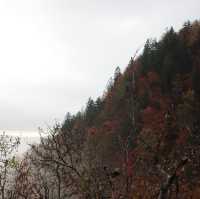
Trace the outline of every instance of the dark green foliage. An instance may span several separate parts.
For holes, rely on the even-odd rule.
[[[156,62],[160,61],[156,59],[157,49],[158,51],[158,42],[157,44],[156,40],[152,40],[148,39],[146,42],[146,43],[144,47],[143,53],[141,57],[142,69],[142,73],[144,74],[148,71],[152,69],[156,66],[160,64]]]
[[[140,58],[140,59],[142,66],[142,73],[145,74],[149,71],[156,71],[161,76],[161,80],[163,91],[166,92],[170,91],[171,87],[171,83],[177,73],[183,74],[186,73],[191,72],[192,68],[192,58],[189,50],[186,45],[184,40],[182,40],[180,36],[171,28],[170,30],[166,32],[160,41],[158,43],[156,40],[152,40],[148,39],[144,47],[143,53]]]
[[[73,116],[68,112],[65,117],[64,122],[62,126],[62,128],[68,131],[69,131],[73,128],[75,121],[75,116]]]
[[[118,66],[115,70],[114,75],[114,82],[117,82],[119,78],[120,78],[122,74],[121,75],[121,71],[119,67]]]
[[[200,71],[198,67],[194,67],[192,74],[193,87],[195,92],[196,97],[200,99],[200,77],[199,79],[200,75]]]
[[[103,102],[101,98],[99,96],[95,102],[93,99],[89,98],[89,99],[86,106],[85,113],[85,120],[88,126],[89,126],[93,125],[95,120],[97,119],[97,115],[99,114],[103,107]]]

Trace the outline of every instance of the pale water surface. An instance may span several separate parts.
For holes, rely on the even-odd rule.
[[[20,146],[19,146],[17,151],[17,155],[22,155],[30,148],[29,144],[35,144],[39,143],[40,138],[38,132],[36,131],[31,131],[15,130],[0,130],[0,134],[4,133],[3,132],[7,133],[5,134],[11,136],[16,136],[20,137]]]

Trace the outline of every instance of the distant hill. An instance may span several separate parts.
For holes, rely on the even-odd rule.
[[[162,199],[175,198],[187,199],[191,198],[198,199],[200,194],[199,181],[200,175],[199,170],[200,158],[200,21],[185,23],[180,31],[176,32],[172,28],[168,29],[158,41],[154,39],[148,39],[141,54],[131,59],[126,69],[123,73],[117,68],[103,95],[95,100],[89,98],[85,110],[78,112],[75,116],[68,113],[62,125],[57,124],[49,130],[49,136],[41,140],[40,144],[32,148],[32,154],[29,160],[24,160],[32,163],[32,172],[37,174],[27,182],[37,187],[37,194],[41,194],[44,199],[47,193],[43,191],[46,187],[53,198],[73,198],[96,199],[102,198],[123,199],[143,198],[147,199],[154,198]],[[34,193],[36,189],[27,193],[27,197]]]

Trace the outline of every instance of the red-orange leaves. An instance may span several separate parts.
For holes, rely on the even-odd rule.
[[[149,89],[149,84],[146,77],[144,76],[143,76],[139,78],[138,81],[137,88],[138,86],[138,94],[139,96],[143,96]]]
[[[104,122],[103,127],[104,132],[107,133],[114,133],[119,127],[119,122],[117,121],[112,120],[114,121],[108,121]]]
[[[185,128],[182,128],[179,133],[179,135],[176,141],[177,144],[180,145],[185,145],[189,136],[189,132],[190,134],[189,129]]]
[[[157,110],[156,108],[149,106],[147,108],[143,110],[142,117],[143,124],[143,128],[150,129],[156,132],[159,131],[163,130],[164,128],[165,122],[164,113],[165,115],[164,111],[160,110]]]
[[[96,127],[91,127],[87,129],[88,135],[96,135],[98,130],[97,129]]]
[[[155,72],[152,71],[147,73],[148,82],[151,84],[159,84],[160,83],[160,79],[158,74]]]

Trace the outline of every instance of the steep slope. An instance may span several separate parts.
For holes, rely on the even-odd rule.
[[[73,116],[68,113],[63,124],[54,126],[49,132],[49,136],[41,139],[41,145],[33,147],[29,157],[23,162],[31,162],[30,167],[37,175],[31,176],[31,181],[26,179],[35,189],[25,193],[29,199],[37,190],[37,194],[46,198],[49,193],[42,191],[47,189],[52,191],[51,198],[76,198],[95,199],[110,198],[114,199],[157,198],[161,199],[168,198],[199,198],[200,190],[199,186],[200,144],[200,22],[196,21],[193,23],[187,22],[179,32],[175,32],[172,28],[166,32],[159,41],[148,39],[142,54],[135,59],[131,59],[125,71],[121,73],[119,68],[116,69],[114,76],[110,81],[103,96],[95,100],[89,99],[84,111],[80,112]],[[50,176],[48,181],[44,181],[46,175]],[[21,178],[17,178],[15,182],[20,183]]]
[[[98,107],[94,101],[92,106],[90,100],[86,109],[86,119],[90,118],[90,122],[87,128],[87,132],[92,135],[92,139],[98,137],[107,159],[103,161],[112,168],[119,167],[126,174],[121,178],[126,178],[126,191],[130,193],[125,197],[144,198],[153,198],[157,197],[164,198],[169,197],[176,198],[178,194],[182,198],[198,198],[199,191],[199,175],[198,171],[199,167],[200,143],[200,105],[199,101],[200,89],[200,23],[196,21],[192,24],[189,22],[185,23],[182,29],[177,34],[172,28],[164,34],[160,41],[152,40],[147,40],[143,53],[135,60],[131,60],[124,74],[120,73],[119,68],[116,69],[113,80],[110,83],[102,99],[102,107]],[[100,110],[94,112],[96,105]],[[117,191],[121,188],[115,187]],[[104,138],[100,140],[99,136]]]

